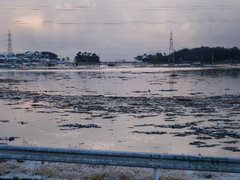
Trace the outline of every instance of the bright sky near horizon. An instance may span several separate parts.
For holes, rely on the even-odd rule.
[[[38,51],[48,50],[56,53],[63,57],[68,56],[72,58],[79,51],[83,51],[94,52],[100,55],[102,61],[131,60],[137,55],[145,53],[168,52],[169,44],[169,33],[173,30],[174,38],[174,48],[177,50],[185,47],[189,48],[203,46],[218,46],[231,47],[236,46],[240,47],[240,0],[234,0],[157,0],[61,0],[20,0],[22,1],[14,0],[8,1],[0,0],[0,51],[6,51],[7,47],[7,37],[8,29],[11,29],[13,41],[13,52]]]

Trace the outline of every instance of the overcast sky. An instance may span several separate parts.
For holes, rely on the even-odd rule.
[[[83,51],[94,52],[101,56],[101,61],[132,60],[134,56],[145,53],[168,52],[169,46],[169,37],[170,31],[173,31],[174,37],[174,48],[178,50],[185,47],[189,48],[203,46],[218,46],[231,47],[236,46],[240,47],[240,0],[132,0],[51,0],[50,2],[47,0],[14,0],[8,1],[4,0],[0,0],[0,51],[6,51],[7,47],[7,32],[10,27],[13,39],[13,48],[14,52],[24,52],[30,50],[35,50],[39,51],[46,50],[54,52],[63,57],[68,56],[72,58],[79,51]]]

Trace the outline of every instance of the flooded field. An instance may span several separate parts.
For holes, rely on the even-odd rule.
[[[88,69],[22,70],[0,70],[0,143],[27,145],[82,148],[149,152],[225,156],[240,156],[240,85],[240,67],[234,67],[175,68],[159,67],[143,67],[123,66],[107,67],[101,66]]]

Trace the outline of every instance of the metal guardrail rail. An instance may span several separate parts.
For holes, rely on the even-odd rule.
[[[61,148],[39,147],[19,146],[13,145],[0,145],[0,159],[11,159],[22,160],[43,161],[55,162],[72,163],[79,163],[86,164],[103,165],[122,166],[135,167],[154,168],[154,180],[158,178],[158,169],[174,169],[183,170],[206,171],[223,172],[240,173],[240,158],[233,158],[205,156],[185,155],[162,154],[154,153],[129,152],[119,151],[92,150],[76,149]]]

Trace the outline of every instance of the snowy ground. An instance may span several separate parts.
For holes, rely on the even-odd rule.
[[[139,168],[120,167],[108,166],[101,166],[89,165],[75,164],[53,163],[30,161],[18,161],[12,160],[10,161],[0,160],[0,179],[88,179],[101,180],[99,179],[108,180],[121,180],[125,179],[134,180],[145,180],[153,178],[153,169]],[[240,174],[226,173],[202,172],[192,171],[170,170],[159,170],[159,179],[174,180],[181,179],[179,180],[188,179],[186,180],[195,179],[212,179],[223,180],[227,179],[236,180],[240,179]]]

